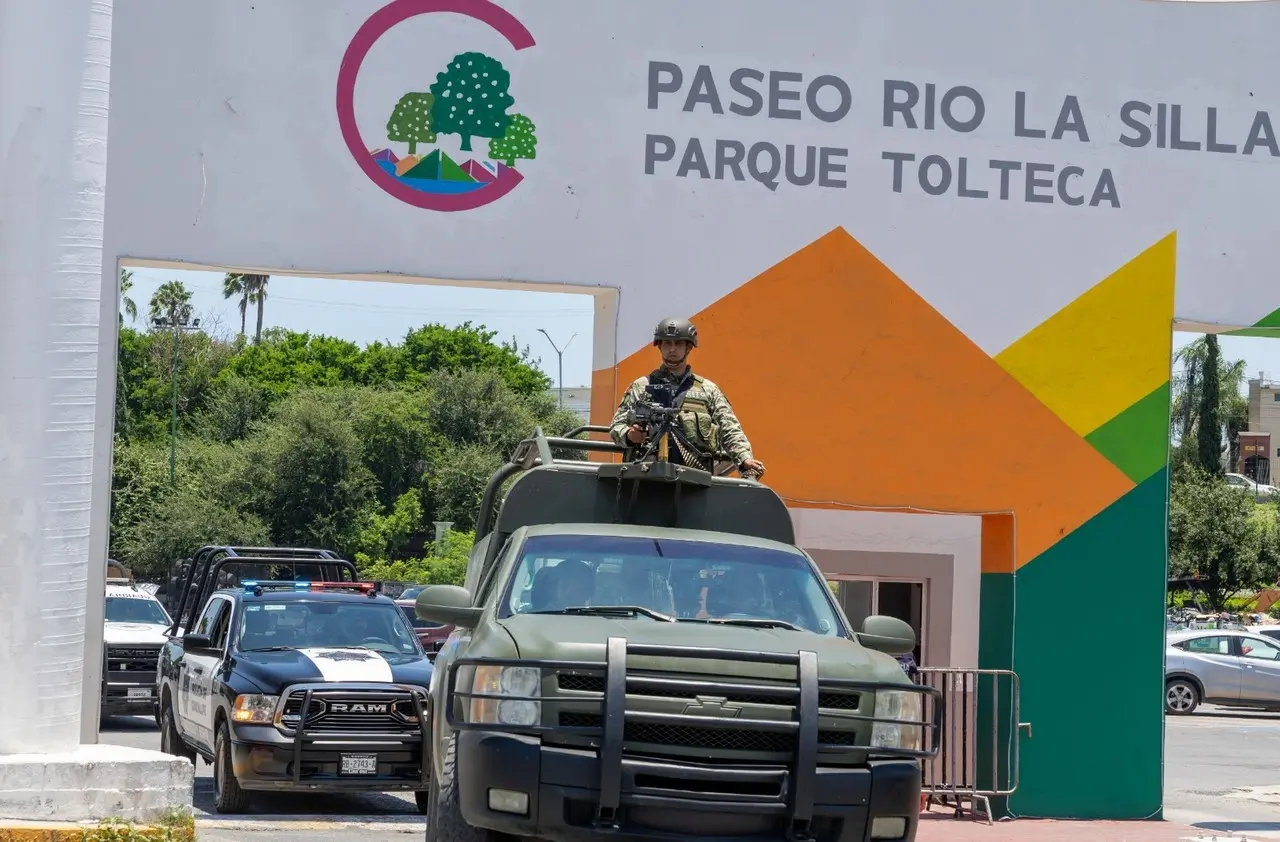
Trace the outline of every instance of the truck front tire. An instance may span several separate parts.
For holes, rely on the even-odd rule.
[[[166,703],[162,708],[159,718],[159,724],[161,735],[161,751],[166,754],[186,759],[194,765],[196,764],[196,753],[186,745],[176,727],[171,706]]]
[[[457,786],[457,766],[456,749],[457,737],[456,732],[448,741],[442,765],[442,775],[432,776],[428,793],[426,838],[432,842],[491,842],[498,836],[485,830],[473,828],[465,822],[460,807]]]
[[[249,801],[248,793],[241,789],[235,777],[231,754],[232,749],[228,725],[225,721],[219,723],[215,741],[215,748],[213,770],[215,797],[215,808],[218,813],[242,813],[246,811]]]

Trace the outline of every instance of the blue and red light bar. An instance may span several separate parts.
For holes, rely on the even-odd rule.
[[[345,591],[354,591],[364,594],[373,595],[376,591],[376,583],[370,582],[315,582],[303,580],[292,581],[282,580],[251,580],[243,580],[241,584],[246,595],[259,595],[266,590],[304,592]]]

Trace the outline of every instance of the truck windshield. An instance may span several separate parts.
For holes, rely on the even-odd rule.
[[[168,625],[171,621],[161,605],[153,599],[132,597],[110,597],[106,597],[105,613],[105,621],[113,622]]]
[[[640,608],[634,615],[688,622],[728,623],[789,628],[834,636],[845,634],[827,586],[801,554],[757,547],[699,541],[592,535],[530,536],[512,575],[506,606],[509,613],[616,613],[620,607]]]
[[[385,603],[291,600],[276,602],[258,602],[245,605],[240,627],[238,647],[240,651],[259,651],[277,649],[299,649],[321,647],[344,648],[365,648],[381,652],[408,655],[422,654],[416,636],[409,627],[402,613],[393,605]]]

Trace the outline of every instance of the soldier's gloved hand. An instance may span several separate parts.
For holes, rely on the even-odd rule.
[[[643,427],[637,424],[633,424],[628,428],[626,435],[627,440],[635,444],[641,444],[644,440],[644,431]]]

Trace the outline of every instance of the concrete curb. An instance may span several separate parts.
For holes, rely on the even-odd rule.
[[[265,815],[242,818],[215,818],[201,817],[196,819],[197,830],[211,830],[257,832],[268,831],[278,833],[289,832],[351,830],[378,830],[399,833],[425,833],[426,825],[424,816],[381,816],[363,815],[349,816],[295,815]],[[0,837],[0,842],[8,841]]]

